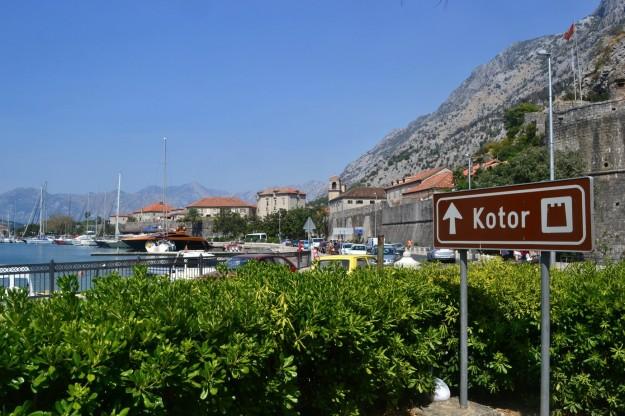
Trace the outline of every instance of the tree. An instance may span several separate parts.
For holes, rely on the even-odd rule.
[[[189,208],[187,212],[183,218],[183,222],[188,222],[195,223],[201,221],[201,216],[198,211],[197,208]]]
[[[239,213],[234,213],[229,210],[222,209],[217,217],[215,217],[213,224],[213,230],[229,238],[237,238],[245,233],[247,222]]]
[[[549,157],[547,149],[542,146],[532,146],[503,163],[485,171],[478,171],[472,178],[472,188],[480,188],[544,181],[549,179]],[[583,174],[583,163],[580,155],[575,152],[557,152],[555,159],[556,163],[555,171],[557,179],[576,177]],[[461,168],[455,174],[458,189],[467,189],[468,185]]]
[[[47,227],[48,231],[54,234],[67,234],[72,232],[75,225],[75,221],[70,216],[64,215],[53,215],[48,219],[47,223]]]

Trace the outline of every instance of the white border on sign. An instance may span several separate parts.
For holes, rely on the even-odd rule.
[[[511,244],[534,245],[546,245],[546,244],[571,246],[580,244],[586,240],[586,196],[585,191],[580,185],[566,185],[562,186],[550,187],[535,189],[527,189],[512,191],[503,191],[499,192],[483,193],[472,195],[441,197],[437,200],[436,208],[437,222],[439,218],[439,205],[441,201],[448,200],[479,198],[486,196],[509,195],[514,194],[543,192],[555,190],[572,189],[579,189],[582,195],[582,238],[576,242],[564,241],[514,241],[508,240],[504,241],[484,240],[472,240],[468,241],[460,240],[441,240],[439,234],[440,228],[437,223],[437,240],[439,244]]]

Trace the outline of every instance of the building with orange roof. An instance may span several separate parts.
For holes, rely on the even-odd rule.
[[[218,215],[223,211],[227,211],[241,215],[243,217],[249,217],[255,215],[256,210],[255,206],[242,200],[242,199],[235,197],[207,197],[194,202],[186,207],[188,209],[195,208],[202,217],[213,217]]]
[[[455,186],[454,182],[453,173],[450,169],[445,168],[435,174],[430,176],[417,185],[403,192],[403,198],[414,200],[414,199],[423,200],[430,198],[436,192],[440,192],[452,190]]]
[[[161,202],[154,203],[146,206],[132,213],[138,222],[149,222],[162,221],[165,217],[170,212],[175,210],[175,208],[161,201]]]
[[[502,163],[498,160],[497,159],[494,159],[481,163],[472,164],[471,173],[472,177],[473,176],[479,171],[477,170],[487,170],[492,168]],[[467,177],[468,173],[468,168],[463,169],[463,176]]]
[[[297,208],[304,208],[306,204],[306,194],[298,189],[290,187],[273,187],[257,192],[257,214],[259,218],[263,218],[272,213],[282,210],[288,211]]]
[[[441,167],[423,170],[411,176],[407,176],[401,179],[393,181],[390,185],[385,188],[387,199],[389,206],[396,206],[401,204],[404,192],[416,187],[429,178],[444,171],[451,171],[447,168]]]

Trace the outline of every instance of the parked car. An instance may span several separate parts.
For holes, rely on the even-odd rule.
[[[440,249],[434,248],[427,252],[427,257],[428,261],[455,262],[456,258],[455,251],[450,249],[442,248]]]
[[[324,240],[323,238],[312,238],[312,247],[315,248],[315,247],[319,249],[321,248],[321,245]]]
[[[234,270],[251,261],[253,261],[269,263],[285,265],[293,272],[297,271],[296,267],[290,260],[285,257],[277,255],[271,254],[244,254],[231,257],[226,263],[227,269]]]
[[[366,246],[363,244],[353,244],[349,249],[347,254],[360,255],[364,255],[368,254]]]
[[[353,244],[351,243],[342,243],[340,246],[339,250],[339,254],[349,254],[349,248],[350,250]]]
[[[333,256],[321,256],[318,261],[314,262],[312,268],[315,269],[321,269],[337,267],[344,269],[349,273],[359,268],[371,267],[376,264],[374,256],[362,255],[335,255]]]
[[[386,265],[391,265],[395,263],[401,256],[398,255],[397,251],[394,246],[390,245],[388,247],[385,243],[384,247],[383,256],[383,264]]]
[[[391,245],[395,248],[397,252],[400,257],[404,255],[403,254],[405,250],[405,246],[401,243],[392,243]]]

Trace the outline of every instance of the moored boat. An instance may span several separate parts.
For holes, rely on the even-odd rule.
[[[95,233],[92,231],[87,231],[87,233],[79,236],[73,239],[73,241],[74,245],[83,246],[95,246],[97,245],[95,241]]]
[[[176,232],[157,233],[153,234],[141,235],[123,238],[122,241],[134,251],[148,251],[147,246],[160,246],[164,245],[163,240],[174,244],[176,250],[164,250],[167,251],[195,250],[208,250],[212,248],[212,246],[207,240],[202,237],[190,236],[184,232],[180,231],[174,231]]]
[[[126,243],[119,238],[111,237],[113,238],[104,238],[96,239],[95,241],[98,247],[105,248],[119,248],[128,249],[129,247]]]

